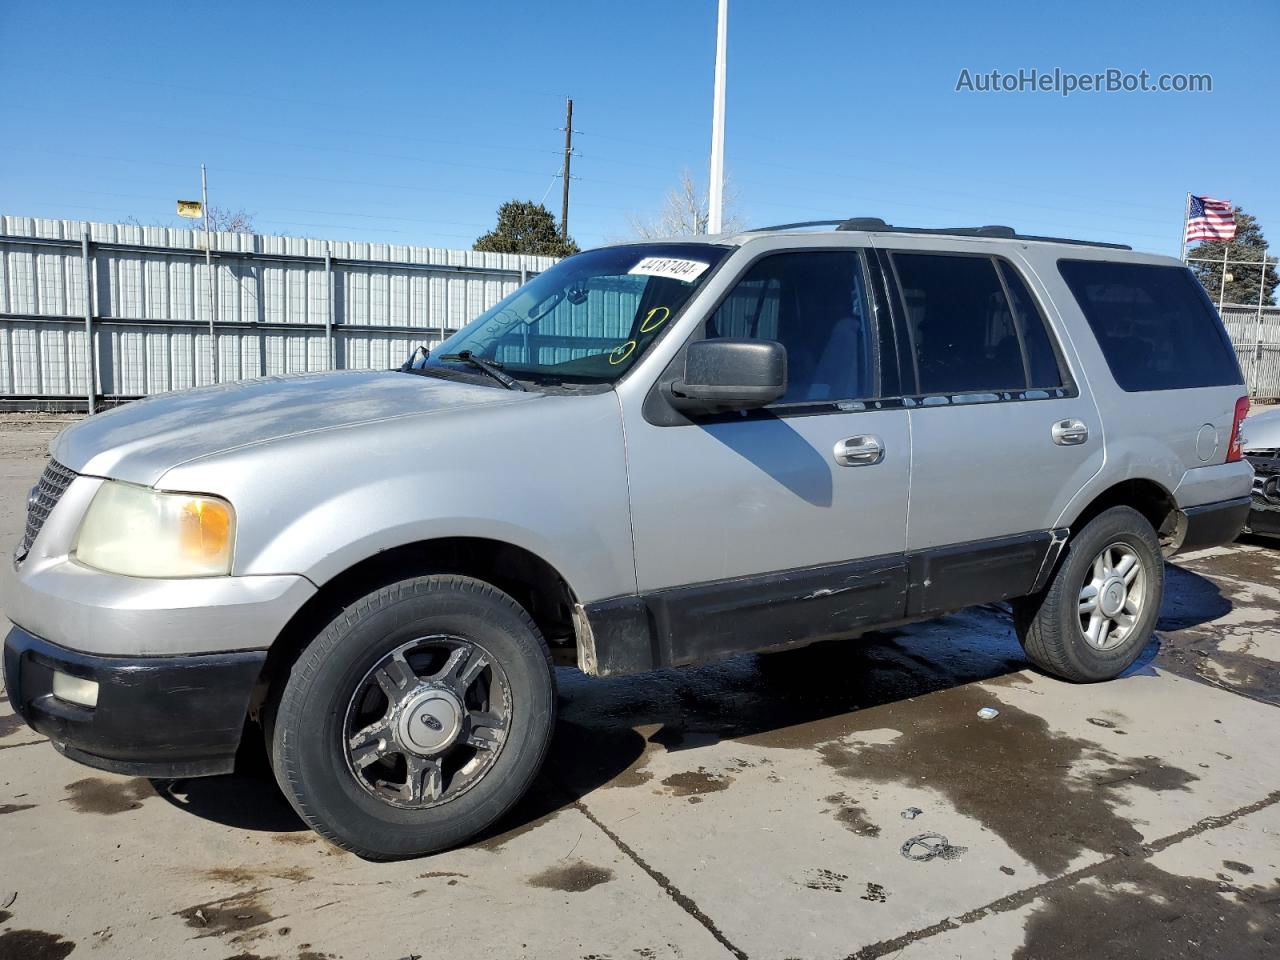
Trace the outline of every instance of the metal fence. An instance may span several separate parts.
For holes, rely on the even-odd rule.
[[[83,409],[90,404],[211,383],[260,376],[333,369],[378,369],[396,365],[419,343],[432,346],[554,262],[551,258],[407,246],[226,233],[212,235],[212,272],[206,266],[202,232],[185,229],[0,216],[0,401],[9,407]],[[1239,356],[1251,394],[1260,399],[1280,400],[1280,308],[1225,304],[1221,312]],[[565,333],[617,338],[609,318],[626,314],[634,292],[621,289],[565,314]]]
[[[1249,305],[1224,304],[1221,309],[1222,318],[1236,350],[1251,396],[1263,400],[1280,400],[1280,307]]]
[[[211,270],[206,267],[203,233],[185,229],[0,216],[0,397],[8,406],[83,409],[89,404],[211,383],[259,376],[332,369],[374,369],[395,366],[420,342],[430,347],[513,291],[521,282],[555,262],[551,258],[396,245],[229,233],[212,234]]]

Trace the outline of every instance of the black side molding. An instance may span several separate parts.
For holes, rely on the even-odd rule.
[[[670,588],[638,596],[619,597],[583,605],[578,630],[580,665],[589,674],[608,676],[719,659],[732,655],[845,636],[908,620],[926,618],[970,606],[1035,593],[1048,581],[1066,544],[1069,531],[1063,528],[958,544],[906,554],[889,555]]]

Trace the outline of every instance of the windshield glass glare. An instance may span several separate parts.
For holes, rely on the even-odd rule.
[[[443,359],[469,351],[472,356],[500,364],[508,376],[543,382],[611,383],[628,371],[667,327],[730,249],[710,244],[632,244],[590,251],[567,258],[533,279],[434,349],[427,361],[413,366],[466,371],[465,361]]]

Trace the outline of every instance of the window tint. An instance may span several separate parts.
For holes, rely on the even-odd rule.
[[[776,339],[787,348],[788,388],[780,403],[824,402],[868,398],[874,395],[874,368],[870,334],[870,312],[861,257],[857,252],[786,253],[767,257],[753,265],[707,322],[707,337]]]
[[[1144,391],[1238,384],[1243,381],[1233,348],[1204,290],[1188,270],[1181,267],[1111,262],[1060,260],[1059,269],[1080,306],[1104,354],[1116,383],[1125,391]]]
[[[920,393],[967,393],[1025,389],[1027,381],[1019,338],[994,262],[985,257],[895,253],[893,260],[901,288],[909,331],[914,346]]]
[[[1043,318],[1019,273],[1006,262],[998,261],[1000,271],[1006,283],[1015,319],[1022,337],[1027,359],[1030,388],[1055,388],[1063,385],[1063,378],[1057,357]]]

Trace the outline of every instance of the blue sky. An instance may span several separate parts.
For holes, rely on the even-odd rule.
[[[492,223],[497,204],[509,198],[542,199],[558,214],[564,97],[574,96],[577,129],[570,231],[584,247],[627,235],[628,214],[653,215],[684,167],[705,179],[710,122],[715,0],[672,2],[273,3],[0,2],[0,86],[6,91],[0,154],[0,213],[113,221],[172,222],[175,199],[198,197],[200,161],[209,164],[211,203],[252,211],[260,232],[465,247]],[[1175,253],[1186,191],[1228,198],[1258,216],[1276,248],[1280,234],[1276,69],[1280,4],[1264,0],[1231,3],[891,3],[730,0],[726,163],[744,219],[752,225],[863,214],[912,225],[1008,223],[1025,232],[1093,238]],[[956,93],[959,72],[1034,68],[1088,73],[1108,69],[1213,74],[1213,93]]]

